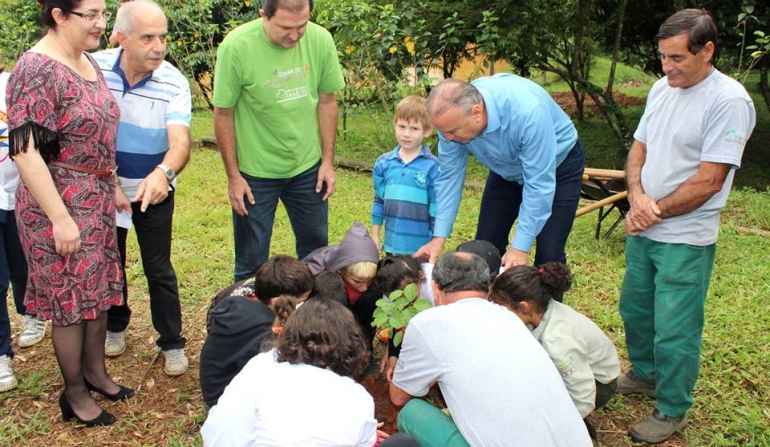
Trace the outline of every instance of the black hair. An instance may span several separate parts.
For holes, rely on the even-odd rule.
[[[363,373],[369,363],[369,350],[361,329],[351,311],[343,305],[331,300],[314,299],[306,302],[295,311],[287,320],[276,343],[278,361],[294,364],[306,364],[330,370],[342,376],[355,377]]]
[[[57,24],[53,16],[53,9],[59,8],[65,15],[77,8],[82,2],[82,0],[37,0],[43,8],[41,14],[42,23],[47,27],[56,30]]]
[[[303,10],[305,5],[307,4],[311,13],[313,9],[313,0],[262,0],[262,4],[261,8],[264,12],[268,19],[272,18],[279,8],[285,9],[291,12],[295,12]]]
[[[310,297],[314,299],[328,299],[347,306],[349,301],[348,295],[344,280],[337,272],[322,272],[316,275],[314,281],[314,287]]]
[[[433,280],[437,285],[440,291],[447,293],[463,291],[477,291],[482,292],[486,295],[488,291],[490,282],[489,268],[486,262],[479,256],[471,253],[461,252],[450,252],[439,258],[433,269],[432,276]]]
[[[519,265],[508,269],[498,276],[492,285],[489,296],[490,300],[499,304],[512,306],[516,308],[519,302],[528,301],[535,305],[536,309],[541,312],[545,312],[551,299],[561,295],[571,287],[572,279],[569,269],[563,262],[547,262],[538,268],[530,265]]]
[[[276,255],[263,263],[258,269],[255,277],[254,288],[254,293],[261,302],[269,304],[272,298],[282,295],[290,295],[298,297],[312,290],[315,281],[311,271],[305,264],[294,258],[284,255]]]
[[[423,261],[408,255],[395,255],[386,257],[378,262],[376,275],[373,284],[383,295],[389,295],[394,291],[403,289],[409,284],[416,284],[420,281],[422,272],[421,266]]]
[[[718,33],[716,25],[713,19],[706,10],[693,8],[681,10],[672,15],[660,26],[658,34],[655,37],[655,42],[664,39],[677,36],[686,33],[688,34],[688,50],[693,54],[698,54],[709,41],[713,42],[714,46],[714,59],[716,56]]]

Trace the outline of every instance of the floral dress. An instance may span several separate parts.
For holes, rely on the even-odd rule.
[[[16,214],[20,237],[29,265],[29,277],[25,300],[28,312],[42,319],[51,319],[55,325],[70,325],[93,319],[111,306],[121,304],[123,283],[115,227],[115,180],[56,166],[49,166],[54,183],[68,211],[80,230],[81,248],[77,253],[66,257],[56,254],[51,221],[32,195],[22,179],[18,187]],[[70,68],[45,55],[28,51],[18,61],[11,75],[7,92],[10,147],[11,156],[27,151],[30,137],[46,163],[54,161],[91,169],[107,170],[115,167],[116,137],[120,111],[97,65],[88,57],[97,73],[97,81],[85,80]]]

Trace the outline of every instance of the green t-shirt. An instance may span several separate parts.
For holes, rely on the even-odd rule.
[[[309,169],[322,157],[316,106],[319,94],[335,92],[345,87],[335,45],[331,34],[319,25],[309,22],[305,34],[293,49],[287,49],[269,43],[263,29],[263,18],[242,25],[230,32],[218,48],[215,75],[213,105],[223,108],[234,108],[236,150],[240,171],[253,177],[270,178],[290,178]]]

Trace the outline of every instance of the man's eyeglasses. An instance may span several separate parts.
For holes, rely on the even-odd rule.
[[[104,19],[107,23],[110,19],[113,13],[105,11],[101,13],[93,11],[89,11],[84,13],[73,11],[69,11],[69,13],[76,15],[88,21],[96,21],[100,19]]]

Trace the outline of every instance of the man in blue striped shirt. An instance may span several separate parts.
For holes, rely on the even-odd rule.
[[[117,147],[118,174],[124,192],[132,202],[132,223],[135,228],[144,270],[148,284],[153,325],[159,334],[157,343],[165,355],[165,372],[170,376],[182,375],[188,369],[188,361],[184,353],[185,339],[181,334],[181,309],[176,275],[170,257],[176,176],[187,163],[190,153],[191,98],[188,80],[174,67],[165,61],[167,32],[167,21],[161,8],[150,0],[137,0],[125,4],[118,11],[116,23],[119,48],[99,52],[94,55],[121,110]],[[127,301],[127,289],[124,285],[124,305],[110,308],[108,315],[108,328],[105,350],[106,356],[120,356],[126,349],[125,333],[131,314]],[[125,274],[127,228],[118,227],[118,240]]]

